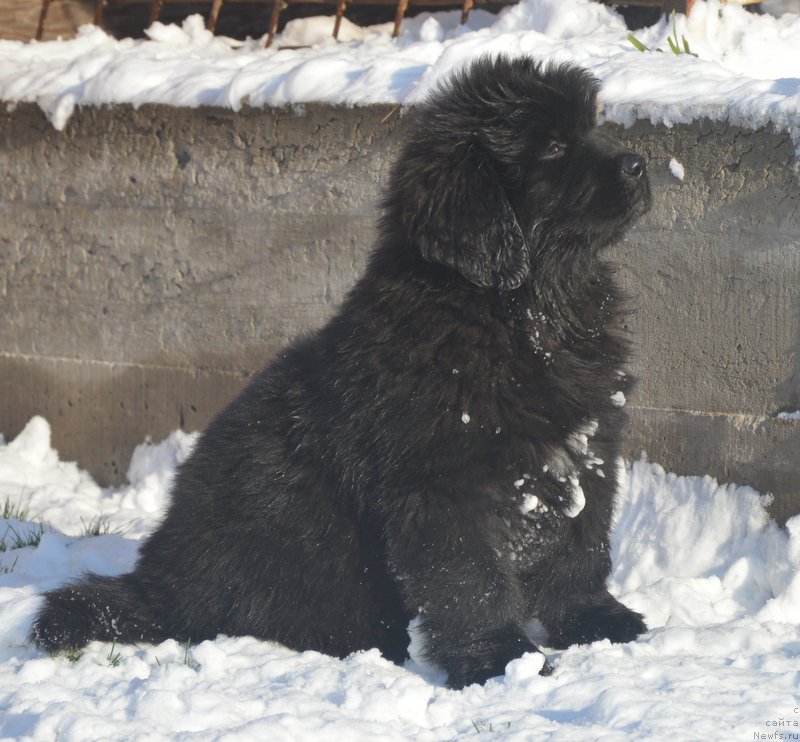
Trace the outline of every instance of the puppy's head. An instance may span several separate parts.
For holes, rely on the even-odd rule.
[[[434,94],[420,112],[411,136],[395,168],[387,203],[398,208],[404,231],[426,260],[447,265],[478,286],[507,290],[521,285],[545,250],[592,250],[617,240],[630,223],[648,209],[650,199],[645,160],[595,130],[598,81],[586,71],[571,65],[542,67],[530,58],[500,59],[482,58],[454,76]]]

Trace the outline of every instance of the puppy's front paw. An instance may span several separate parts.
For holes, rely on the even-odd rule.
[[[551,644],[558,648],[565,648],[573,644],[589,643],[603,639],[607,639],[614,643],[626,643],[632,641],[641,634],[647,632],[647,627],[641,615],[620,603],[609,595],[607,599],[585,605],[575,606],[566,613],[563,621],[556,631],[552,632],[549,638]]]
[[[461,658],[456,667],[452,667],[448,672],[448,678],[447,683],[450,688],[458,690],[473,684],[483,684],[490,678],[504,675],[507,663],[517,657],[511,657],[507,660],[499,659],[489,663],[484,662],[478,658],[471,657],[469,658]],[[539,671],[540,676],[550,676],[553,672],[553,667],[545,657],[542,667]]]
[[[585,641],[595,641],[606,637],[613,643],[626,643],[634,640],[641,634],[647,632],[647,627],[641,615],[620,604],[618,609],[614,609],[607,612],[599,612],[592,616],[593,622],[586,627],[587,634],[594,637]]]
[[[457,690],[475,683],[482,684],[492,677],[503,675],[507,664],[528,652],[539,653],[539,649],[532,643],[522,631],[515,627],[508,627],[468,638],[466,642],[461,642],[448,646],[444,643],[439,649],[449,650],[437,657],[432,655],[432,659],[446,670],[448,677],[448,686]],[[540,675],[550,675],[552,668],[545,659]]]

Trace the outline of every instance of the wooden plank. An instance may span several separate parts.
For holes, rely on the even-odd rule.
[[[418,7],[440,7],[463,8],[463,0],[409,0],[409,4]],[[159,12],[164,5],[173,5],[190,4],[195,5],[212,4],[212,0],[187,0],[156,0]],[[389,5],[394,6],[398,5],[398,0],[347,0],[347,6]],[[153,0],[104,0],[104,6],[114,6],[153,5]],[[518,0],[475,0],[474,5],[478,7],[485,4],[496,6],[505,6],[517,4]],[[224,0],[225,4],[248,5],[271,5],[273,0]],[[316,4],[333,6],[337,5],[337,0],[291,0],[291,3]],[[53,0],[43,0],[49,2]]]
[[[52,0],[43,0],[41,7],[40,15],[37,27],[35,38],[37,41],[41,41],[43,34],[44,27],[44,23],[51,1]]]

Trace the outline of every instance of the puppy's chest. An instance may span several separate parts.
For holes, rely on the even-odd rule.
[[[597,421],[589,421],[565,437],[562,444],[537,451],[529,457],[527,464],[519,463],[511,466],[494,494],[503,529],[501,549],[510,560],[522,568],[530,558],[538,558],[542,550],[560,541],[562,532],[577,518],[591,517],[596,508],[605,508],[608,492],[613,491],[615,476],[612,462],[606,462],[595,449],[594,437],[598,430]]]
[[[592,370],[602,375],[625,361],[612,337],[620,330],[609,318],[605,307],[594,310],[584,307],[574,315],[568,318],[561,314],[546,311],[533,303],[517,310],[518,315],[514,324],[518,352],[532,365],[539,369],[547,369],[558,375],[583,370]]]
[[[563,541],[563,531],[569,527],[571,513],[575,512],[577,508],[571,492],[551,482],[546,489],[531,480],[527,480],[516,492],[506,494],[507,501],[502,509],[501,519],[503,527],[499,531],[495,546],[499,557],[510,561],[515,569],[524,569],[528,563],[539,559],[543,553]]]

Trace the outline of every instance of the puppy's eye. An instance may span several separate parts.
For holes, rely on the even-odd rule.
[[[562,157],[566,152],[566,145],[560,142],[552,141],[546,147],[542,155],[542,160],[553,160]]]

